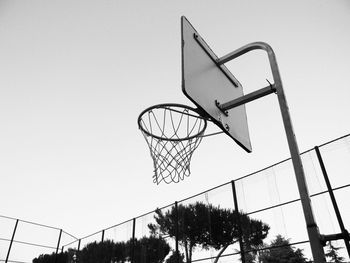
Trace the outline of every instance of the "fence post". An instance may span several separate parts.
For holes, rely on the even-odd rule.
[[[246,262],[245,259],[244,247],[242,237],[243,236],[242,231],[241,221],[240,216],[240,212],[239,212],[237,196],[236,192],[235,181],[232,180],[231,182],[233,197],[234,202],[235,210],[238,216],[237,220],[238,222],[239,241],[239,242],[241,258],[241,262],[244,263]]]
[[[14,229],[10,243],[6,258],[5,263],[9,262],[8,261],[8,260],[12,246],[14,239],[14,238],[17,228],[19,220],[17,218]]]
[[[180,262],[180,259],[178,245],[179,228],[178,221],[179,223],[178,214],[178,203],[179,202],[175,201],[175,231],[175,247],[177,262],[178,263]]]
[[[104,242],[104,238],[105,230],[102,230],[102,235],[101,242]]]
[[[136,220],[137,219],[133,218],[133,224],[132,235],[131,250],[131,263],[134,263],[134,259],[135,245],[135,232]]]
[[[81,239],[78,240],[78,245],[76,251],[77,252],[79,252],[80,251]],[[76,254],[76,259],[79,263],[79,255],[81,254],[77,253]]]
[[[333,207],[336,215],[339,226],[341,230],[344,241],[349,256],[350,258],[350,249],[349,238],[349,234],[345,228],[340,211],[338,207],[336,199],[329,179],[328,174],[325,167],[321,153],[318,146],[314,147],[319,163],[327,188]]]
[[[62,233],[62,229],[60,229],[60,231],[57,245],[56,249],[55,258],[55,263],[57,262],[57,257],[60,244],[61,237]]]

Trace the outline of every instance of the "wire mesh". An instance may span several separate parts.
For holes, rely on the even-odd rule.
[[[262,257],[287,251],[301,252],[308,260],[312,260],[312,256],[293,170],[290,160],[286,160],[270,167],[216,187],[159,209],[163,214],[170,213],[177,206],[179,250],[182,255],[186,254],[184,237],[191,227],[195,227],[200,224],[193,224],[194,216],[190,217],[184,208],[198,203],[204,205],[204,210],[193,210],[203,212],[200,217],[196,218],[208,235],[200,237],[207,242],[216,237],[213,223],[215,219],[210,209],[215,208],[237,210],[254,220],[259,220],[268,224],[270,228],[268,234],[263,240],[264,244],[260,247],[240,249],[239,242],[235,242],[228,246],[223,253],[219,255],[220,249],[209,246],[205,247],[199,242],[192,251],[191,262],[214,262],[217,258],[219,262],[241,262],[242,250],[246,258],[246,262],[267,262]],[[134,241],[134,262],[155,262],[154,257],[163,259],[163,262],[168,262],[176,249],[176,226],[172,225],[172,234],[162,234],[159,239],[152,239],[150,224],[158,225],[155,219],[157,212],[153,211],[136,218],[95,233],[81,239],[80,250],[81,254],[77,253],[78,259],[83,255],[82,250],[90,244],[96,243],[96,247],[107,247],[108,241],[116,243],[126,243]],[[348,203],[350,191],[349,163],[350,151],[349,143],[350,135],[319,147],[321,151],[332,187],[346,227],[349,228],[350,212]],[[54,261],[60,229],[25,221],[20,219],[8,262],[31,262],[33,258],[43,254],[51,254]],[[303,161],[315,215],[321,234],[336,234],[340,231],[322,174],[315,154],[312,150],[302,154]],[[10,217],[0,216],[0,262],[5,262],[16,220]],[[59,255],[67,253],[65,263],[71,263],[79,241],[73,236],[63,231],[59,249]],[[332,241],[333,245],[339,248],[338,254],[348,263],[348,258],[343,241]],[[285,238],[288,242],[281,245],[276,245],[277,235]],[[238,206],[234,206],[232,185],[235,185]],[[108,262],[118,259],[105,252],[111,258]],[[244,226],[246,231],[253,233],[249,226]],[[325,252],[330,251],[326,245]],[[63,253],[60,252],[64,245]]]

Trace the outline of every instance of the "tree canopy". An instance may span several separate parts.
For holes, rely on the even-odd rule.
[[[130,262],[133,256],[133,263],[159,263],[164,262],[164,260],[170,251],[170,247],[164,239],[153,236],[148,237],[143,237],[140,239],[132,239],[125,242],[114,242],[110,240],[102,242],[93,242],[88,244],[80,251],[75,252],[77,258],[77,262],[90,263],[109,263],[114,262],[119,263]],[[50,254],[41,255],[37,258],[33,259],[33,263],[63,263],[72,262],[73,249],[69,251],[57,254],[57,260],[55,254]]]
[[[304,256],[302,250],[300,249],[294,249],[290,244],[289,240],[284,238],[280,235],[277,235],[275,239],[268,245],[265,246],[270,247],[270,248],[261,251],[259,257],[259,262],[264,263],[304,263],[308,262]]]
[[[263,244],[263,239],[267,236],[269,229],[268,225],[259,220],[253,219],[243,213],[230,209],[222,208],[201,202],[185,205],[180,205],[172,208],[164,213],[162,210],[156,210],[155,220],[156,224],[149,224],[148,226],[152,234],[164,235],[168,235],[174,239],[177,233],[180,245],[184,248],[186,262],[189,263],[192,261],[192,252],[197,246],[206,249],[213,248],[219,251],[216,257],[215,263],[228,246],[238,242],[240,235],[240,231],[242,231],[242,238],[245,248],[249,248],[256,247]]]

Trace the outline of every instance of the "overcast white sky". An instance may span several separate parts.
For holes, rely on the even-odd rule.
[[[131,218],[254,171],[289,157],[288,150],[276,97],[272,95],[246,105],[253,152],[248,154],[224,135],[206,138],[194,154],[191,166],[192,175],[179,184],[158,186],[152,183],[153,168],[147,145],[137,126],[137,117],[142,110],[152,105],[165,102],[191,104],[181,92],[180,16],[185,15],[219,57],[251,42],[262,41],[269,43],[275,50],[300,150],[305,150],[350,132],[350,71],[350,2],[346,0],[249,1],[237,0],[208,1],[180,0],[175,1],[65,0],[56,1],[38,0],[26,1],[0,0],[0,174],[1,182],[0,201],[0,214],[56,226],[79,237]],[[246,93],[266,86],[266,78],[271,79],[264,52],[254,52],[228,66],[244,86]]]

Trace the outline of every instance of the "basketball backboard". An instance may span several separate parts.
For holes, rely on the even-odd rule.
[[[252,150],[249,133],[245,106],[243,105],[237,107],[230,110],[226,114],[217,107],[216,102],[223,103],[243,96],[243,89],[240,83],[224,65],[217,65],[216,61],[218,58],[185,17],[183,16],[181,20],[182,48],[182,91],[196,106],[206,113],[214,123],[218,126],[239,145],[247,152],[251,152]]]

